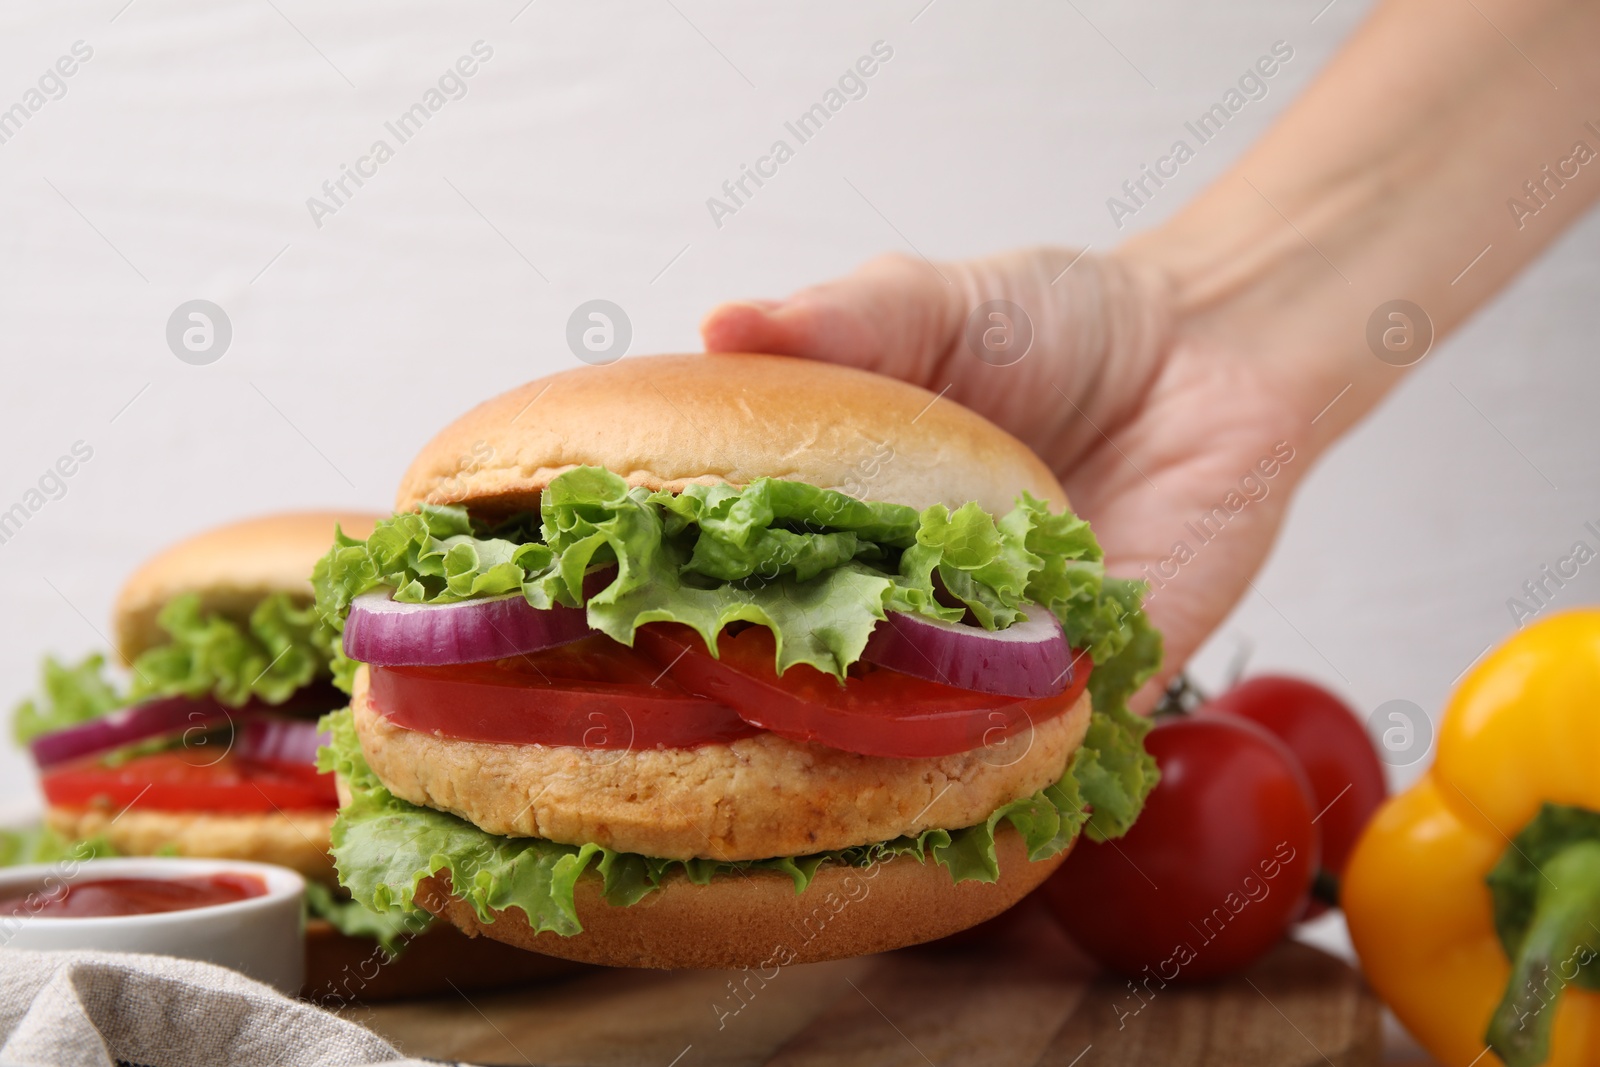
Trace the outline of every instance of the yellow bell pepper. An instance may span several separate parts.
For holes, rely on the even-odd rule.
[[[1600,992],[1600,905],[1600,770],[1600,609],[1557,615],[1521,630],[1473,669],[1454,694],[1441,721],[1435,763],[1414,787],[1388,801],[1368,826],[1347,868],[1340,898],[1368,981],[1422,1045],[1446,1067],[1547,1063],[1553,1067],[1600,1064]]]

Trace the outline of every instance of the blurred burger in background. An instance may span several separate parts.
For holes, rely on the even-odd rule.
[[[310,511],[266,515],[215,528],[179,542],[150,559],[125,580],[113,606],[114,655],[126,672],[113,671],[104,653],[95,652],[73,664],[46,657],[38,693],[15,708],[13,734],[38,767],[46,811],[42,828],[0,834],[0,863],[47,862],[70,855],[180,856],[265,862],[292,868],[307,877],[308,935],[307,993],[325,999],[371,999],[428,991],[452,974],[456,983],[481,987],[533,972],[524,953],[484,951],[450,929],[421,922],[372,912],[338,888],[329,854],[329,835],[338,805],[333,775],[317,771],[318,717],[347,703],[331,682],[327,637],[314,609],[309,572],[338,529],[365,537],[377,517],[353,512]],[[403,946],[403,966],[386,966]]]
[[[29,750],[40,772],[48,828],[60,842],[94,841],[116,854],[196,856],[270,862],[293,868],[316,882],[329,883],[328,832],[338,803],[331,779],[316,772],[317,716],[344,703],[314,632],[318,626],[306,575],[334,529],[372,529],[373,517],[354,513],[300,512],[250,519],[198,534],[156,555],[130,575],[116,598],[113,625],[116,656],[128,670],[126,683],[110,674],[105,654],[95,653],[72,665],[46,658],[39,693],[16,708],[14,738]]]

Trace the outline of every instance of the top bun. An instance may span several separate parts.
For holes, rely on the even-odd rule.
[[[691,482],[745,484],[762,477],[789,479],[846,492],[854,497],[924,507],[940,502],[953,508],[971,500],[998,515],[1009,510],[1024,490],[1059,507],[1067,502],[1061,486],[1043,462],[1019,441],[974,412],[918,387],[852,368],[798,358],[744,354],[701,354],[626,359],[613,365],[577,368],[537,380],[484,402],[441,431],[410,465],[397,494],[396,510],[409,511],[421,504],[469,504],[495,513],[534,507],[543,488],[560,473],[585,464],[610,469],[634,486],[679,491]]]
[[[147,561],[128,578],[118,594],[113,611],[117,652],[129,664],[143,651],[166,643],[167,637],[155,620],[164,604],[185,593],[199,593],[204,609],[242,620],[264,597],[281,591],[309,602],[313,594],[309,578],[315,563],[332,545],[336,524],[353,537],[369,536],[378,517],[371,514],[321,511],[278,514],[249,519],[207,531],[171,546]]]

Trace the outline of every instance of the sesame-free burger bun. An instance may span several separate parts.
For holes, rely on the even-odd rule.
[[[124,582],[113,607],[115,639],[119,656],[128,664],[144,651],[167,642],[155,619],[163,606],[173,598],[188,593],[199,593],[204,609],[242,620],[264,597],[280,591],[310,601],[312,592],[309,580],[313,565],[332,545],[336,524],[354,538],[368,537],[379,515],[351,512],[307,511],[262,516],[214,528],[172,545],[143,564]]]
[[[1058,508],[1067,503],[1062,487],[1042,461],[1017,439],[952,400],[896,380],[839,365],[788,357],[745,354],[702,354],[631,358],[606,366],[577,368],[528,383],[481,404],[441,431],[413,461],[397,493],[396,511],[414,510],[421,503],[473,505],[491,511],[514,511],[536,505],[539,493],[554,477],[578,465],[603,466],[638,486],[675,491],[695,482],[743,485],[763,476],[801,481],[858,497],[924,507],[941,501],[952,508],[973,500],[996,515],[1008,512],[1024,489]]]
[[[997,882],[952,882],[948,869],[904,855],[864,868],[823,866],[805,891],[797,895],[788,875],[766,871],[718,876],[705,886],[695,885],[680,873],[638,903],[622,908],[603,901],[600,876],[591,871],[579,878],[575,893],[576,911],[584,931],[569,937],[533,932],[524,913],[516,908],[493,913],[493,922],[482,923],[471,905],[451,895],[448,874],[441,873],[418,883],[417,903],[473,936],[485,936],[543,954],[597,965],[655,968],[760,968],[854,957],[933,940],[976,925],[1011,907],[1058,868],[1068,853],[1030,863],[1022,837],[1006,823],[995,835],[1000,872]]]

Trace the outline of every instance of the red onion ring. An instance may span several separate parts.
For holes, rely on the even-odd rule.
[[[558,605],[547,609],[533,608],[521,594],[443,604],[416,604],[393,601],[389,589],[375,589],[353,599],[342,639],[346,655],[361,662],[387,666],[438,666],[493,660],[553,647],[590,635],[586,610]]]
[[[245,722],[236,730],[232,750],[240,759],[276,763],[315,766],[318,747],[331,742],[331,732],[319,732],[316,722],[305,720],[285,719],[273,717],[261,717]]]
[[[128,707],[79,725],[39,736],[29,746],[36,765],[43,769],[86,756],[124,746],[156,736],[221,725],[228,722],[230,711],[212,699],[175,696],[150,701]]]
[[[875,628],[863,652],[861,659],[907,674],[967,690],[1031,699],[1055,696],[1070,687],[1074,679],[1072,652],[1058,618],[1042,606],[1029,604],[1027,618],[1001,630],[990,631],[962,623],[948,623],[912,614],[893,612]]]
[[[152,737],[214,728],[235,720],[255,717],[264,713],[289,714],[320,712],[340,707],[347,699],[323,681],[302,688],[282,704],[272,705],[255,698],[239,708],[228,708],[211,697],[195,698],[176,696],[154,699],[122,709],[78,725],[39,736],[28,746],[38,768],[46,769],[65,762],[127,746]]]

